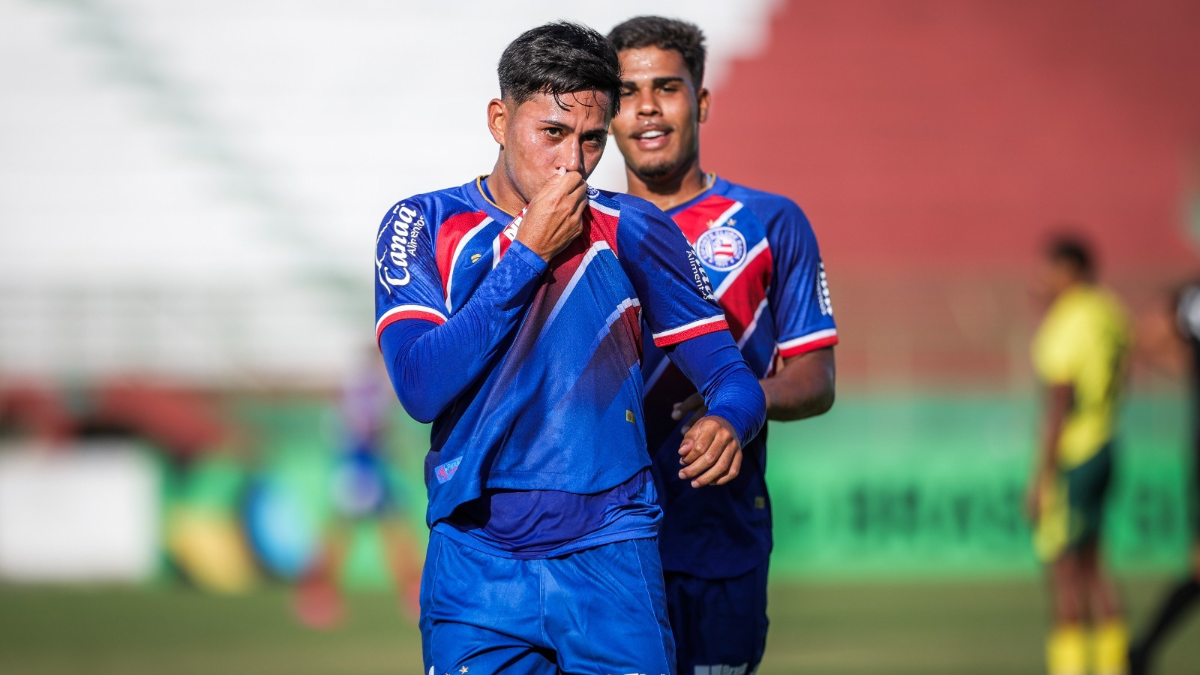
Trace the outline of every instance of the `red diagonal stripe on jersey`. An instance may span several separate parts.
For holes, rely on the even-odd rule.
[[[449,283],[454,253],[465,234],[484,220],[488,216],[482,211],[477,211],[455,215],[443,222],[436,233],[436,259],[442,283],[444,294]]]
[[[614,254],[619,256],[617,240],[617,230],[619,222],[619,217],[594,208],[589,208],[590,218],[585,218],[585,232],[592,242],[601,241],[606,241]]]
[[[719,299],[720,304],[724,310],[730,331],[735,341],[740,339],[748,326],[753,320],[756,311],[766,295],[771,282],[773,266],[773,260],[769,246],[732,273],[737,275],[727,286]]]
[[[672,216],[674,220],[690,243],[694,245],[698,237],[709,228],[711,223],[717,219],[737,202],[723,196],[715,194]]]
[[[571,242],[566,248],[550,261],[549,268],[542,278],[542,283],[535,295],[510,349],[505,365],[505,370],[497,380],[498,389],[502,390],[526,359],[559,299],[563,294],[592,244],[591,239],[580,236]],[[590,209],[585,215],[585,219],[590,219]],[[502,241],[507,239],[501,234]]]

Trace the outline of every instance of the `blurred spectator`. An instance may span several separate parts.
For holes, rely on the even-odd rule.
[[[340,409],[345,434],[332,484],[335,519],[312,566],[303,576],[297,589],[295,608],[300,621],[314,628],[327,628],[339,622],[342,616],[342,602],[337,584],[348,548],[349,533],[354,525],[366,520],[378,521],[397,592],[401,594],[403,609],[414,619],[419,613],[420,562],[414,534],[404,518],[404,513],[390,477],[385,456],[385,440],[389,410],[394,403],[394,395],[378,352],[373,345],[366,358],[344,384]]]

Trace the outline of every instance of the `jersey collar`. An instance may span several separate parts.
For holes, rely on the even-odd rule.
[[[469,197],[474,204],[497,222],[506,223],[512,220],[517,215],[509,213],[499,206],[490,196],[485,185],[486,175],[481,175],[465,187]]]
[[[707,187],[692,198],[665,211],[668,216],[672,217],[690,208],[703,201],[714,194],[723,194],[728,186],[728,182],[714,173],[708,173],[706,177],[708,181]]]

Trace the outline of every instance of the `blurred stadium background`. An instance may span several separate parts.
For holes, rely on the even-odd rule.
[[[286,585],[309,560],[330,510],[330,476],[341,437],[337,392],[372,346],[370,248],[379,217],[398,197],[458,183],[490,170],[495,152],[483,124],[483,104],[496,93],[494,64],[504,46],[523,29],[554,18],[579,19],[601,30],[638,13],[693,19],[709,33],[713,116],[704,129],[706,169],[798,200],[821,238],[840,327],[838,404],[825,418],[773,428],[770,475],[776,512],[771,639],[762,673],[1019,673],[1039,670],[1044,608],[1020,498],[1032,451],[1038,403],[1026,353],[1037,312],[1028,292],[1042,238],[1067,222],[1097,241],[1104,279],[1138,312],[1200,269],[1200,6],[1189,0],[1032,2],[927,0],[545,3],[276,2],[105,0],[0,1],[0,518],[0,673],[392,673],[419,669],[419,639],[390,592],[377,531],[358,528],[342,580],[354,592],[347,624],[315,634],[289,616]],[[1109,545],[1137,626],[1163,579],[1183,569],[1187,548],[1183,501],[1187,419],[1183,383],[1136,364],[1125,420]],[[427,433],[395,408],[389,452],[409,517],[419,524],[424,501],[419,471]],[[1200,673],[1200,626],[1193,622],[1165,653],[1164,673]],[[607,189],[623,186],[619,156],[612,146],[592,182]]]

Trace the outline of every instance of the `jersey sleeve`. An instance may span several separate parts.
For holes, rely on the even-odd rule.
[[[627,201],[622,209],[617,233],[619,256],[622,266],[636,290],[646,324],[649,328],[656,346],[665,348],[692,338],[728,328],[723,312],[714,297],[711,283],[703,267],[677,226],[648,202],[631,206]]]
[[[417,320],[443,324],[447,319],[445,312],[445,298],[437,266],[431,221],[433,214],[426,214],[426,206],[415,200],[406,200],[398,203],[385,214],[377,234],[375,269],[376,338],[378,342],[386,328],[397,321]]]
[[[815,234],[803,210],[788,200],[783,209],[768,223],[768,235],[775,266],[768,296],[776,326],[777,347],[782,357],[788,358],[838,343],[838,337],[824,265]]]
[[[1049,385],[1064,385],[1073,383],[1082,367],[1087,346],[1076,321],[1064,321],[1060,319],[1044,326],[1035,343],[1033,354],[1033,365],[1040,380]]]

